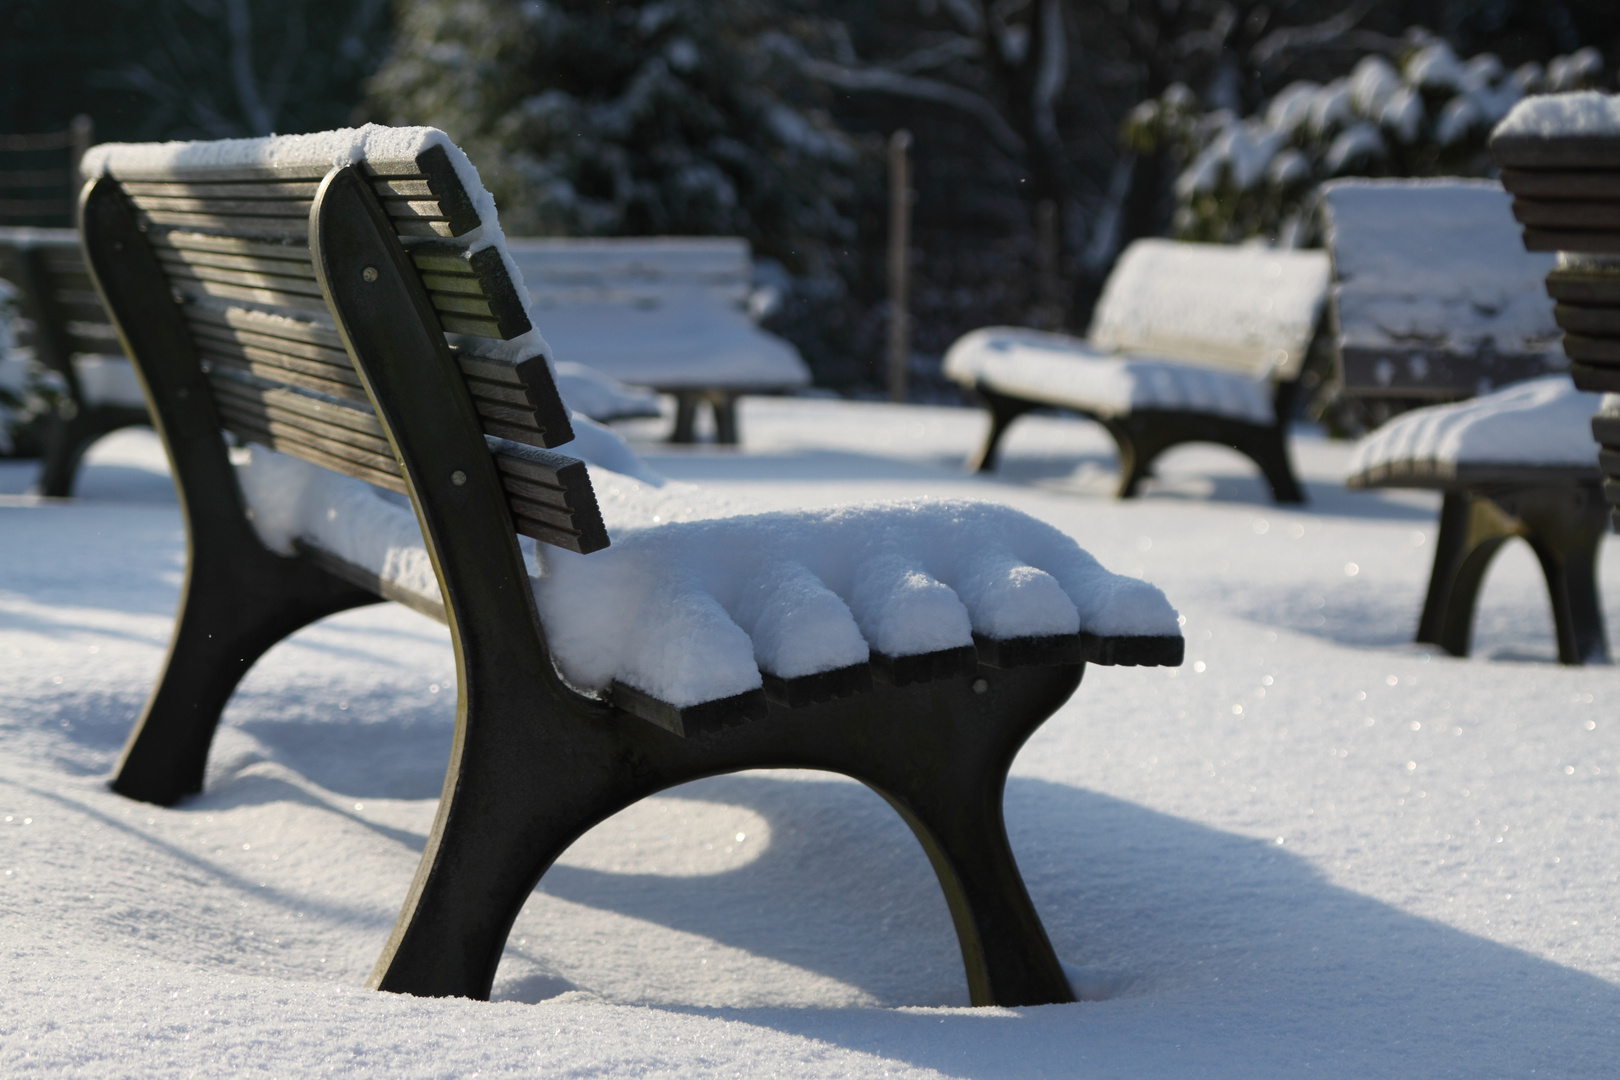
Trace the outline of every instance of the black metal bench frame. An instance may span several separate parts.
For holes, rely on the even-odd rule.
[[[1299,504],[1307,498],[1293,471],[1287,448],[1287,432],[1297,395],[1299,380],[1277,383],[1274,394],[1275,423],[1262,425],[1202,412],[1142,408],[1121,414],[1102,414],[1068,403],[1013,395],[990,387],[981,380],[973,389],[990,414],[991,424],[984,443],[968,466],[978,473],[994,472],[998,464],[1000,442],[1014,421],[1030,412],[1047,408],[1077,414],[1100,423],[1116,442],[1120,464],[1120,480],[1115,495],[1120,498],[1136,497],[1143,480],[1152,476],[1155,460],[1168,450],[1182,444],[1201,442],[1227,446],[1247,456],[1259,467],[1277,504]]]
[[[1072,1000],[1071,992],[1014,863],[1001,815],[1004,779],[1021,744],[1076,690],[1086,663],[1179,664],[1181,637],[1022,639],[920,657],[874,658],[870,668],[796,680],[767,679],[767,690],[692,709],[652,708],[616,688],[607,701],[586,697],[566,686],[551,662],[515,531],[585,550],[595,547],[584,508],[575,506],[572,532],[553,536],[523,518],[501,452],[491,453],[489,410],[469,393],[467,360],[451,355],[442,330],[451,324],[376,192],[382,182],[355,165],[327,173],[308,208],[308,247],[322,297],[397,464],[398,487],[411,498],[439,578],[443,608],[392,589],[367,572],[312,549],[289,559],[264,549],[246,518],[221,428],[259,423],[213,391],[180,303],[175,303],[146,229],[163,214],[107,177],[85,186],[80,223],[93,275],[144,383],[157,427],[171,456],[189,538],[180,616],[163,673],[123,752],[111,785],[126,796],[168,805],[199,789],[220,712],[245,671],[277,641],[327,614],[393,597],[448,623],[457,667],[458,711],[444,795],[407,901],[368,983],[375,988],[428,996],[488,997],[508,931],[526,899],[554,860],[584,831],[642,797],[692,779],[750,767],[806,767],[841,772],[873,787],[906,819],[931,859],[953,915],[974,1004],[1029,1005]],[[383,482],[397,478],[353,455],[324,459],[330,467]],[[580,465],[568,498],[580,504],[590,492]],[[326,452],[293,440],[282,445],[317,461]],[[550,454],[559,477],[572,460]]]
[[[1610,526],[1597,467],[1459,467],[1440,472],[1419,464],[1357,478],[1352,487],[1428,487],[1444,493],[1431,575],[1414,641],[1437,646],[1458,657],[1469,655],[1477,600],[1490,564],[1503,545],[1515,537],[1525,540],[1535,553],[1546,580],[1561,664],[1608,663],[1609,655],[1597,575],[1601,543]]]

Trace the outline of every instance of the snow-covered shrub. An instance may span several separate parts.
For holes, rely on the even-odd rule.
[[[1485,143],[1492,126],[1523,96],[1597,86],[1604,75],[1601,55],[1591,47],[1552,60],[1545,69],[1531,62],[1509,71],[1489,52],[1461,61],[1446,41],[1417,28],[1406,35],[1406,47],[1392,59],[1377,54],[1364,56],[1348,74],[1324,84],[1301,81],[1286,86],[1247,118],[1225,110],[1205,111],[1191,91],[1179,84],[1132,110],[1125,123],[1126,141],[1142,151],[1168,144],[1184,164],[1175,184],[1177,234],[1186,239],[1233,242],[1260,235],[1293,247],[1313,240],[1313,193],[1318,183],[1337,176],[1484,176],[1493,171]]]

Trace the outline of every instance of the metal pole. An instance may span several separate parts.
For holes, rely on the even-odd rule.
[[[891,135],[888,145],[890,187],[888,265],[890,314],[887,347],[889,397],[893,402],[904,403],[907,395],[907,371],[910,352],[909,273],[910,220],[913,195],[911,190],[909,154],[911,139],[909,131],[900,128]]]

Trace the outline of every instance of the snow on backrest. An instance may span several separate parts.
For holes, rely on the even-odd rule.
[[[1342,340],[1375,348],[1417,344],[1438,351],[1472,355],[1487,345],[1502,354],[1557,354],[1561,335],[1543,284],[1556,256],[1525,251],[1511,207],[1511,197],[1494,180],[1343,180],[1324,187],[1325,212],[1336,281],[1333,293]]]
[[[1330,267],[1325,253],[1147,239],[1134,242],[1121,257],[1106,284],[1088,336],[1097,346],[1284,379],[1297,375],[1314,336],[1327,291]]]

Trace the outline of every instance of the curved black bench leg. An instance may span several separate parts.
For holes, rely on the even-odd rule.
[[[918,802],[878,789],[908,824],[927,853],[946,899],[958,937],[972,1006],[1064,1003],[1075,999],[1022,879],[1007,838],[1002,811],[1004,775],[978,777],[971,792],[955,791],[951,797]]]
[[[1156,459],[1171,447],[1185,440],[1165,421],[1157,417],[1132,416],[1127,418],[1104,418],[1100,421],[1116,443],[1120,472],[1115,496],[1123,500],[1139,495],[1141,482],[1153,475],[1152,469]]]
[[[1306,496],[1293,471],[1286,443],[1286,427],[1277,426],[1258,430],[1233,446],[1252,460],[1259,467],[1271,490],[1274,501],[1279,504],[1298,504],[1306,502]]]
[[[130,407],[108,406],[72,407],[73,416],[65,417],[58,413],[47,427],[45,452],[38,484],[41,495],[52,497],[66,497],[71,495],[77,471],[88,448],[99,438],[123,427],[150,424],[146,410]]]
[[[977,454],[968,463],[968,470],[976,472],[993,472],[998,464],[999,444],[1011,424],[1025,414],[1039,407],[1034,403],[1006,396],[979,385],[974,390],[990,414],[991,424],[985,440]]]
[[[1414,640],[1419,643],[1435,644],[1457,657],[1467,656],[1471,647],[1472,626],[1478,595],[1491,560],[1506,541],[1521,534],[1521,524],[1488,498],[1466,491],[1446,492],[1441,511],[1433,567],[1424,606]]]
[[[675,395],[676,399],[676,413],[674,425],[669,441],[675,444],[690,444],[696,442],[696,419],[698,406],[701,398],[696,391],[677,391]]]
[[[152,695],[127,740],[110,786],[122,795],[167,806],[201,790],[210,745],[222,711],[241,678],[264,652],[303,626],[338,611],[379,601],[379,597],[333,577],[306,560],[280,557],[255,544],[256,551],[197,545],[195,541],[181,596],[181,610],[164,668]]]
[[[1597,584],[1597,565],[1602,540],[1608,529],[1608,507],[1598,484],[1584,483],[1571,488],[1565,486],[1512,492],[1500,500],[1524,522],[1526,538],[1535,552],[1546,579],[1554,617],[1561,664],[1607,663],[1609,659],[1603,615]]]
[[[716,427],[716,443],[722,445],[736,445],[740,442],[737,416],[737,394],[725,392],[718,392],[710,399]]]

